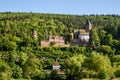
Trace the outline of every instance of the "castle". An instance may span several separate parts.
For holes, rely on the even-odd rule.
[[[69,44],[65,44],[65,38],[62,36],[50,36],[49,35],[48,40],[46,40],[40,41],[40,46],[43,47],[54,46],[55,47],[59,46],[57,47],[66,47],[75,46],[79,46],[88,45],[89,43],[90,34],[89,36],[90,32],[91,28],[92,30],[92,26],[89,20],[88,19],[85,25],[85,29],[74,29],[74,32],[72,33],[70,33],[71,38],[70,39],[70,43]],[[33,36],[36,37],[37,36],[37,32],[35,31],[33,31]]]
[[[51,46],[58,47],[56,46],[63,47],[69,47],[70,45],[69,44],[65,44],[65,40],[63,36],[49,36],[49,39],[47,40],[41,41],[40,44],[41,47],[46,47]]]
[[[85,25],[85,29],[83,29],[77,30],[79,29],[75,30],[74,31],[74,37],[75,38],[71,39],[70,44],[72,46],[77,46],[88,45],[90,36],[89,37],[90,31],[92,28],[92,26],[89,20],[88,19]]]

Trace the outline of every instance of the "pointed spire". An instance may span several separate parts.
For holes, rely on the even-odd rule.
[[[91,25],[90,21],[88,19],[86,22],[86,25]]]
[[[90,32],[90,31],[92,28],[92,26],[89,20],[87,20],[86,23],[85,27],[86,25],[86,32]]]

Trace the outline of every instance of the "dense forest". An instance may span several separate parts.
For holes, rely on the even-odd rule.
[[[55,14],[33,13],[32,12],[28,13],[23,13],[17,12],[19,13],[11,12],[1,12],[0,15],[0,80],[21,79],[45,80],[78,80],[86,78],[103,79],[119,78],[120,76],[120,16],[118,15],[75,15]],[[69,33],[74,31],[74,29],[84,29],[86,20],[90,20],[93,28],[90,35],[90,41],[89,39],[90,44],[86,46],[82,46],[60,47],[40,47],[39,43],[40,43],[41,40],[47,40],[49,35],[57,35],[64,36],[69,35]],[[58,70],[52,70],[52,66],[55,61],[56,59],[62,67],[59,69],[65,73],[60,75]],[[33,37],[32,32],[33,30],[37,31],[38,34],[37,39]]]

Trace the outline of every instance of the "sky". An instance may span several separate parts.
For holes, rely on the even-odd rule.
[[[87,14],[85,15],[98,14],[119,14],[120,16],[120,0],[0,0],[0,12],[6,12],[10,11],[11,12],[27,12],[44,13],[61,14],[69,14],[80,15]]]

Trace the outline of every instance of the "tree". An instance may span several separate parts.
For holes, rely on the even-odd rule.
[[[12,73],[12,77],[15,79],[21,79],[22,77],[23,72],[21,67],[17,66],[16,64],[13,68]]]
[[[120,63],[119,65],[120,61],[120,55],[114,55],[111,59],[111,63],[113,63],[113,65],[111,66],[115,67],[115,69],[120,67]]]
[[[106,37],[105,42],[106,45],[108,45],[112,46],[113,37],[112,34],[108,34]]]
[[[120,41],[118,40],[113,39],[112,42],[112,46],[110,46],[116,50],[115,54],[120,54],[119,49],[120,51]]]
[[[120,69],[117,69],[114,74],[115,74],[115,77],[120,77]]]
[[[9,66],[13,68],[15,64],[15,58],[13,53],[10,53],[9,56]]]
[[[24,71],[23,74],[23,78],[28,79],[36,79],[36,77],[39,79],[44,76],[40,76],[42,75],[41,72],[42,66],[38,58],[36,58],[36,56],[32,53],[28,53],[28,57],[24,65],[23,70]]]
[[[81,74],[82,65],[84,61],[85,57],[85,56],[81,54],[82,55],[77,55],[72,57],[65,60],[65,64],[64,65],[65,71],[67,75],[67,79],[72,80],[79,80],[81,78],[80,74],[81,76],[80,72]]]
[[[7,42],[5,42],[3,48],[4,51],[10,51],[15,50],[17,45],[16,44],[15,42],[11,41]]]
[[[100,52],[104,52],[102,53],[109,55],[107,56],[112,57],[114,54],[115,50],[110,47],[111,46],[106,45],[102,45],[100,48]]]
[[[104,30],[100,30],[99,32],[100,42],[101,44],[105,44],[105,40],[106,34],[107,32]]]
[[[92,53],[90,57],[85,59],[85,60],[84,64],[85,62],[84,67],[88,68],[89,72],[90,70],[90,74],[91,76],[89,77],[94,77],[103,79],[107,78],[108,80],[112,75],[112,70],[110,61],[108,57],[106,56],[101,55],[97,53]]]
[[[95,28],[91,30],[90,33],[90,38],[89,42],[90,40],[90,45],[94,46],[94,48],[100,46],[100,41],[97,31],[97,29]]]
[[[12,70],[8,64],[1,60],[0,61],[0,80],[10,80],[12,75]]]

